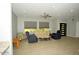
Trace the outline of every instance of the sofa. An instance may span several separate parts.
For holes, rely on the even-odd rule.
[[[49,30],[39,29],[33,32],[38,38],[49,38]]]

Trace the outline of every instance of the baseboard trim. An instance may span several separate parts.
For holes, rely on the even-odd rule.
[[[76,36],[72,37],[74,36],[66,36],[69,37],[79,39],[79,37],[74,37]]]

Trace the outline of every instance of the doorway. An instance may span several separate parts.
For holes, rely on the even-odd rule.
[[[67,24],[65,23],[60,23],[60,26],[61,36],[66,36],[67,32]]]

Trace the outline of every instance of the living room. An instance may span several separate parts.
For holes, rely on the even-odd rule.
[[[71,3],[72,4],[67,3],[12,3],[12,38],[16,38],[16,37],[18,33],[22,34],[24,34],[19,37],[21,37],[20,40],[21,40],[20,47],[18,48],[14,47],[14,53],[12,54],[21,54],[26,55],[31,54],[53,54],[51,55],[56,54],[79,54],[79,47],[77,46],[79,41],[78,38],[79,40],[79,30],[78,32],[79,28],[78,29],[79,21],[79,15],[78,17],[79,13],[78,10],[79,10],[78,6],[79,4],[77,3],[73,3],[75,4]],[[25,33],[27,31],[31,33],[32,34],[34,34],[39,38],[44,38],[42,39],[40,40],[44,40],[43,39],[46,38],[49,36],[50,38],[49,34],[54,33],[56,33],[58,29],[59,31],[60,29],[60,23],[65,23],[66,25],[66,33],[65,33],[66,35],[65,36],[61,36],[60,40],[56,40],[52,38],[49,40],[47,40],[41,41],[38,39],[38,42],[34,44],[32,42],[31,44],[29,43],[28,42],[25,36],[26,36]],[[66,52],[63,50],[67,49],[67,51]],[[73,46],[74,47],[70,47],[72,44]],[[63,44],[63,46],[59,46],[62,44]],[[24,50],[23,52],[20,50]],[[69,48],[68,45],[68,43],[69,44]],[[53,49],[54,46],[55,49]],[[51,47],[52,45],[53,47]],[[26,40],[23,40],[24,39]],[[40,50],[40,53],[39,52]]]

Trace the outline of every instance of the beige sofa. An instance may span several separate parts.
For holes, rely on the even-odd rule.
[[[41,29],[39,30],[37,30],[33,32],[38,38],[49,38],[49,30],[45,30]]]

